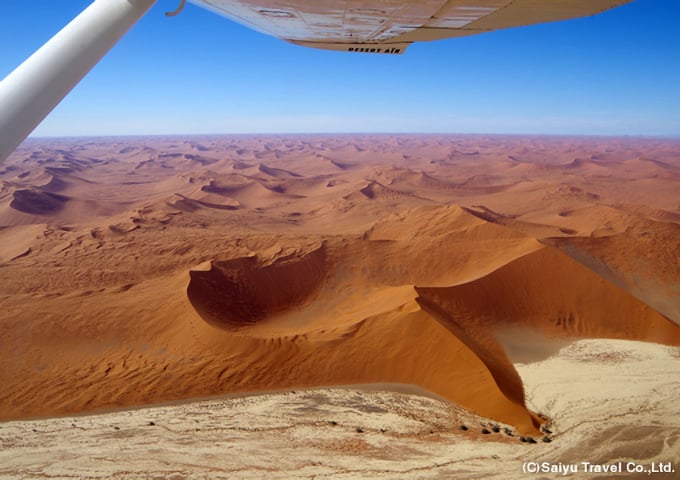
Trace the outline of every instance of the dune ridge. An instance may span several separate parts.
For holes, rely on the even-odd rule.
[[[322,322],[297,322],[298,329],[288,325],[285,335],[296,340],[298,348],[310,337],[316,342],[343,342],[343,348],[360,357],[351,346],[360,331],[365,331],[385,317],[390,318],[392,325],[417,320],[420,328],[432,328],[436,322],[446,328],[436,336],[451,336],[465,345],[477,358],[496,390],[494,404],[495,413],[510,408],[498,406],[502,401],[520,406],[524,404],[522,381],[495,335],[497,329],[509,326],[526,327],[550,337],[571,339],[597,337],[637,339],[680,345],[680,328],[614,285],[605,281],[567,256],[551,248],[531,246],[530,251],[517,252],[516,257],[499,264],[487,267],[488,272],[454,286],[422,287],[411,283],[387,309],[349,325],[337,319],[332,324],[343,329],[322,330]],[[352,264],[352,258],[342,258],[348,252],[369,251],[374,263],[365,260],[367,270],[364,275],[344,276],[341,281],[345,284],[360,285],[368,279],[374,285],[399,280],[400,276],[432,283],[448,280],[435,268],[427,268],[426,273],[407,260],[401,275],[389,270],[390,253],[402,247],[383,243],[391,224],[398,223],[401,238],[393,237],[388,242],[407,242],[419,238],[437,239],[437,235],[448,236],[485,228],[494,231],[498,228],[481,221],[457,208],[441,208],[411,211],[400,217],[389,218],[370,229],[359,242],[368,243],[363,247],[355,246],[338,251],[335,245],[328,246],[329,257],[339,256],[327,264]],[[212,311],[233,312],[242,319],[267,317],[262,310],[243,312],[231,304],[216,306],[222,291],[244,300],[252,296],[243,293],[256,276],[251,269],[258,263],[253,256],[222,263],[213,262],[209,273],[194,272],[188,288],[189,298],[201,296],[192,304],[208,322],[212,315],[204,305],[214,298]],[[428,379],[422,371],[418,379],[405,373],[406,369],[402,364],[399,371],[387,371],[374,358],[371,369],[362,376],[358,367],[353,368],[354,380],[415,383],[487,416],[492,409],[480,409],[478,398],[471,398],[443,384],[440,379]],[[306,310],[321,311],[314,304],[329,305],[342,287],[334,282],[334,266],[328,265],[325,273],[307,274],[302,278],[333,283],[332,290],[318,286],[312,303],[301,307],[299,299],[287,302],[295,317],[306,317]],[[287,321],[270,308],[270,320],[264,321],[266,333]],[[298,298],[298,288],[280,283],[277,287],[280,298]],[[232,272],[231,278],[221,282],[215,280],[215,266]],[[522,428],[541,423],[539,419],[528,414]],[[400,337],[399,343],[410,343],[405,338],[421,340],[423,336],[412,333]],[[449,366],[451,370],[462,376],[470,372],[468,363],[464,368]],[[263,330],[240,329],[241,333],[259,336]],[[269,278],[271,266],[260,267],[261,274]],[[588,311],[568,310],[575,305],[587,305]],[[263,278],[255,282],[262,288],[272,288]],[[414,218],[419,219],[413,222],[413,229],[405,228],[403,223]],[[315,382],[297,384],[288,378],[289,386],[311,385]],[[381,338],[393,338],[388,332],[381,332]],[[594,304],[603,298],[607,299],[594,310]],[[299,263],[307,262],[306,255],[300,255]],[[326,371],[326,381],[336,376]],[[247,305],[258,306],[258,301],[250,300]],[[477,233],[472,237],[479,243],[481,234]],[[370,297],[374,299],[380,295],[375,290]],[[447,358],[443,349],[437,357]],[[506,234],[512,238],[518,235],[510,231]],[[371,339],[374,349],[378,343],[377,339]],[[279,279],[301,277],[285,275]],[[514,422],[520,424],[514,411]],[[380,232],[384,240],[376,240]],[[417,349],[422,347],[413,343],[412,348]]]

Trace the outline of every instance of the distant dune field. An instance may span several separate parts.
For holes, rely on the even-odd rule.
[[[560,349],[579,339],[635,340],[669,346],[662,363],[679,367],[680,319],[680,141],[626,138],[402,135],[309,135],[28,140],[0,168],[0,386],[0,420],[54,416],[228,394],[365,384],[415,385],[473,415],[509,426],[516,434],[540,437],[547,424],[560,424],[560,410],[528,401],[524,373],[535,363],[557,366]]]

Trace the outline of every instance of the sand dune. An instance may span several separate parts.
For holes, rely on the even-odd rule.
[[[358,190],[358,191],[344,197],[343,198],[347,200],[361,201],[362,199],[377,200],[400,200],[411,196],[412,195],[396,190],[392,189],[375,181],[371,181],[363,187]]]
[[[413,384],[482,417],[511,426],[519,433],[537,435],[544,420],[535,413],[543,406],[527,402],[526,382],[516,358],[553,358],[560,346],[577,338],[614,338],[680,346],[680,271],[677,142],[659,140],[375,135],[371,136],[242,137],[27,141],[7,162],[0,174],[0,297],[2,301],[0,419],[71,413],[229,393],[368,383]]]
[[[286,170],[278,168],[270,167],[266,165],[261,163],[258,167],[259,171],[268,175],[275,178],[288,178],[292,177],[294,178],[298,178],[302,177],[302,175]]]

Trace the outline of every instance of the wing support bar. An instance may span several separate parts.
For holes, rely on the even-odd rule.
[[[154,4],[157,0],[95,0],[92,4],[11,73],[0,82],[0,163],[11,153],[95,65]]]

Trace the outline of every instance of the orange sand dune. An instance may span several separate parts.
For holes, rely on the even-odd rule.
[[[680,179],[680,143],[661,140],[377,135],[373,136],[249,137],[48,140],[27,142],[2,166],[0,198],[0,348],[2,352],[0,419],[61,414],[227,393],[364,383],[412,383],[486,417],[535,433],[542,420],[526,407],[523,382],[511,360],[519,349],[537,348],[549,356],[553,344],[577,338],[608,337],[680,345],[677,184]]]
[[[510,262],[487,276],[474,281],[450,287],[417,288],[419,302],[438,306],[449,321],[466,330],[473,330],[486,326],[491,329],[508,325],[526,327],[550,337],[583,338],[618,338],[648,341],[671,345],[680,345],[680,328],[671,321],[639,300],[563,254],[551,248],[542,248]]]

